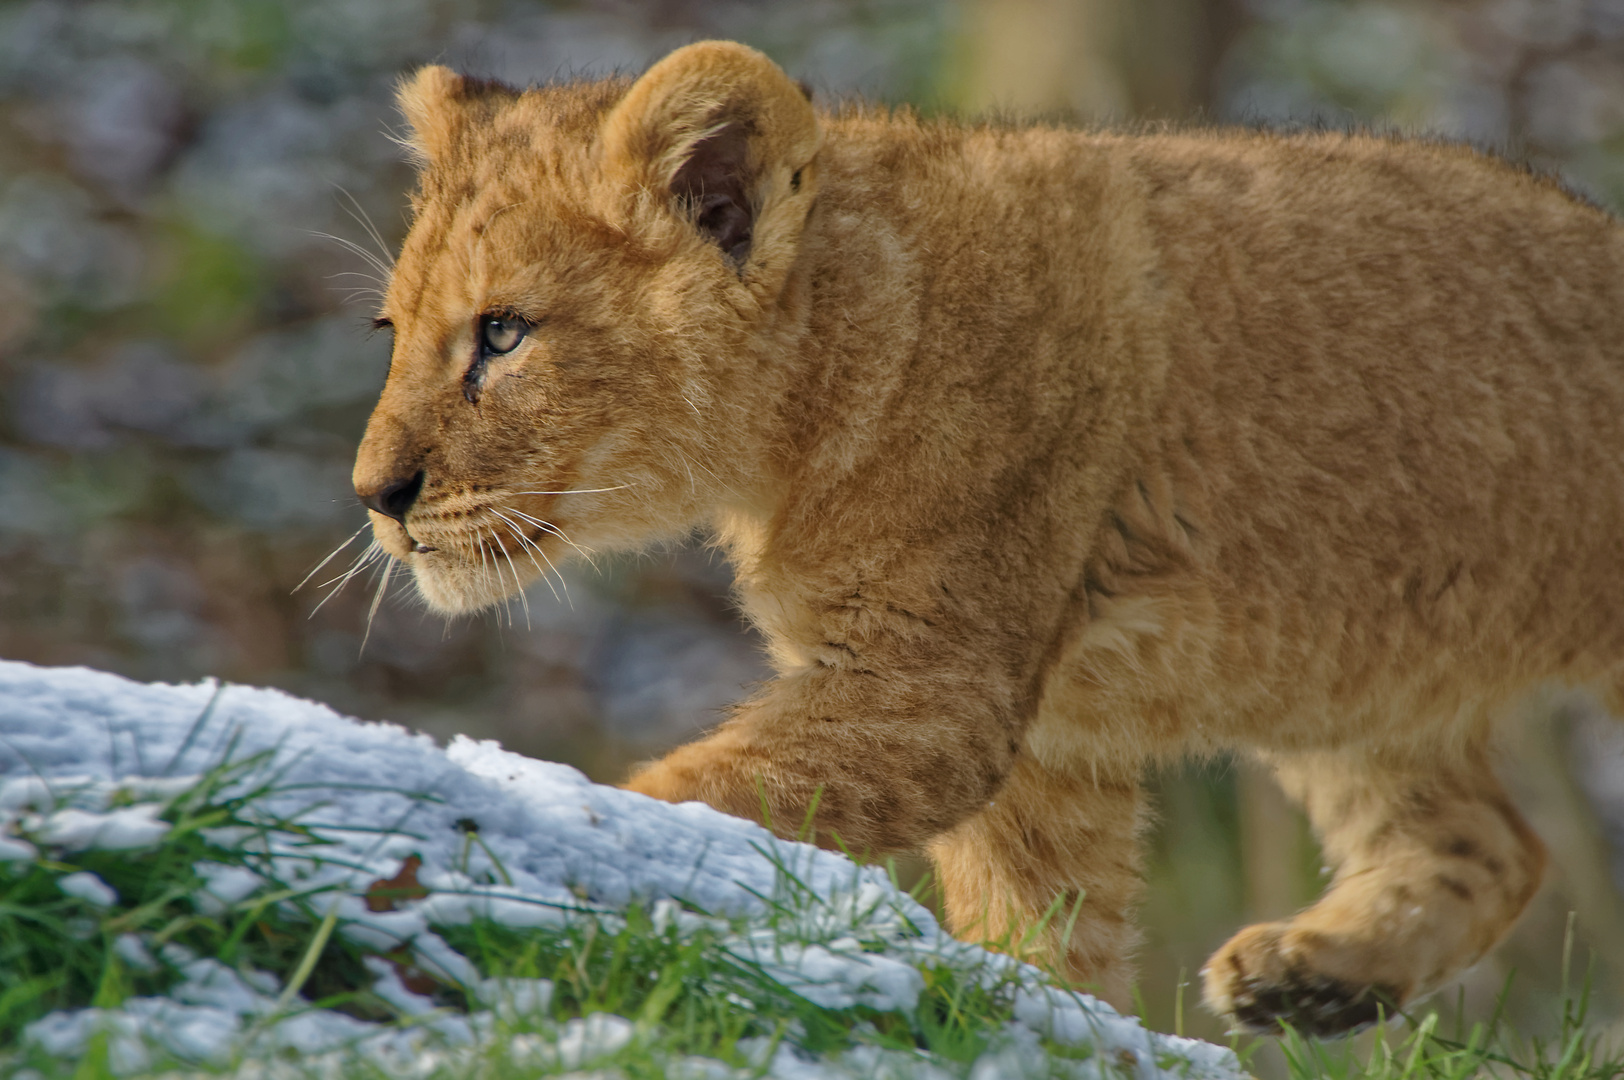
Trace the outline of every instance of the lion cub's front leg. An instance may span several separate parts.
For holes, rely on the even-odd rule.
[[[1124,1010],[1131,1008],[1132,952],[1140,937],[1131,910],[1142,888],[1138,846],[1143,800],[1138,776],[1084,775],[1049,770],[1029,756],[1020,758],[1004,786],[989,804],[931,845],[949,925],[960,938],[979,941],[1054,970],[1068,981]]]
[[[1047,770],[1028,755],[1019,756],[991,698],[967,692],[943,694],[926,707],[896,689],[908,681],[823,675],[786,680],[707,739],[682,747],[632,776],[627,788],[670,801],[699,800],[738,816],[760,819],[764,796],[774,829],[792,835],[817,796],[816,828],[820,842],[838,841],[854,852],[917,849],[927,841],[938,871],[949,923],[956,934],[1040,963],[1123,1008],[1129,1007],[1130,954],[1137,937],[1130,909],[1141,888],[1137,852],[1141,799],[1138,777],[1080,777]]]
[[[882,677],[870,671],[817,667],[778,678],[761,697],[738,706],[733,717],[711,736],[678,749],[630,777],[627,788],[669,801],[699,800],[737,816],[761,820],[764,806],[772,828],[786,835],[795,835],[815,801],[814,826],[819,843],[839,843],[858,853],[916,849],[958,823],[993,796],[1009,770],[1017,746],[1018,720],[980,672],[959,680],[937,672],[926,678],[899,671]]]
[[[1342,754],[1312,754],[1279,759],[1278,776],[1287,791],[1303,801],[1336,875],[1321,900],[1289,920],[1246,928],[1215,953],[1204,972],[1207,1004],[1250,1030],[1277,1031],[1286,1023],[1307,1034],[1333,1034],[1373,1022],[1383,1007],[1389,1012],[1433,990],[1486,953],[1511,927],[1538,887],[1545,859],[1543,847],[1507,799],[1482,756],[1405,766]]]

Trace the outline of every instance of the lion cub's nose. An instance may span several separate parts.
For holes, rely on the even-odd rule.
[[[367,491],[357,488],[356,492],[362,503],[370,509],[404,524],[404,517],[421,491],[425,477],[424,471],[420,470],[408,478],[395,480],[378,489]]]

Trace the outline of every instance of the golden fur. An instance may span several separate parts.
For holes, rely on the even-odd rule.
[[[741,605],[768,638],[777,677],[714,733],[634,775],[632,789],[757,817],[763,791],[775,825],[797,825],[816,793],[818,835],[871,851],[929,848],[956,931],[1021,944],[1121,1003],[1128,983],[1146,761],[1230,749],[1264,758],[1307,807],[1336,873],[1323,899],[1292,919],[1239,933],[1206,969],[1207,1002],[1251,1027],[1340,1031],[1438,986],[1502,937],[1538,885],[1544,853],[1491,775],[1486,742],[1500,709],[1541,679],[1596,683],[1617,701],[1624,674],[1624,228],[1553,184],[1461,147],[1343,134],[1186,133],[1127,135],[930,122],[883,112],[820,113],[766,57],[736,44],[700,43],[672,54],[639,79],[516,90],[425,67],[400,92],[423,168],[413,218],[383,309],[398,331],[392,369],[354,470],[378,537],[440,611],[467,612],[507,596],[578,545],[617,549],[708,527],[734,562]],[[480,317],[506,315],[530,328],[512,352],[479,361]]]

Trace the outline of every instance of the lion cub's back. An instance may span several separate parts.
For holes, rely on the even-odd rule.
[[[1284,708],[1314,723],[1413,724],[1417,712],[1476,718],[1487,704],[1535,679],[1563,673],[1616,682],[1624,659],[1624,226],[1554,185],[1462,148],[1383,139],[1325,135],[1145,138],[1123,149],[1142,181],[1165,280],[1173,358],[1160,428],[1147,449],[1146,468],[1200,529],[1184,590],[1208,613],[1201,670],[1254,692],[1258,718]]]

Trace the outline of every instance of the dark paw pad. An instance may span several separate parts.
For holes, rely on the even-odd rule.
[[[1305,1035],[1325,1036],[1349,1033],[1375,1023],[1383,1013],[1394,1016],[1396,996],[1386,987],[1350,984],[1334,978],[1289,968],[1282,977],[1274,980],[1250,974],[1238,980],[1232,1006],[1236,1020],[1247,1029],[1263,1033],[1280,1033],[1286,1025]]]

